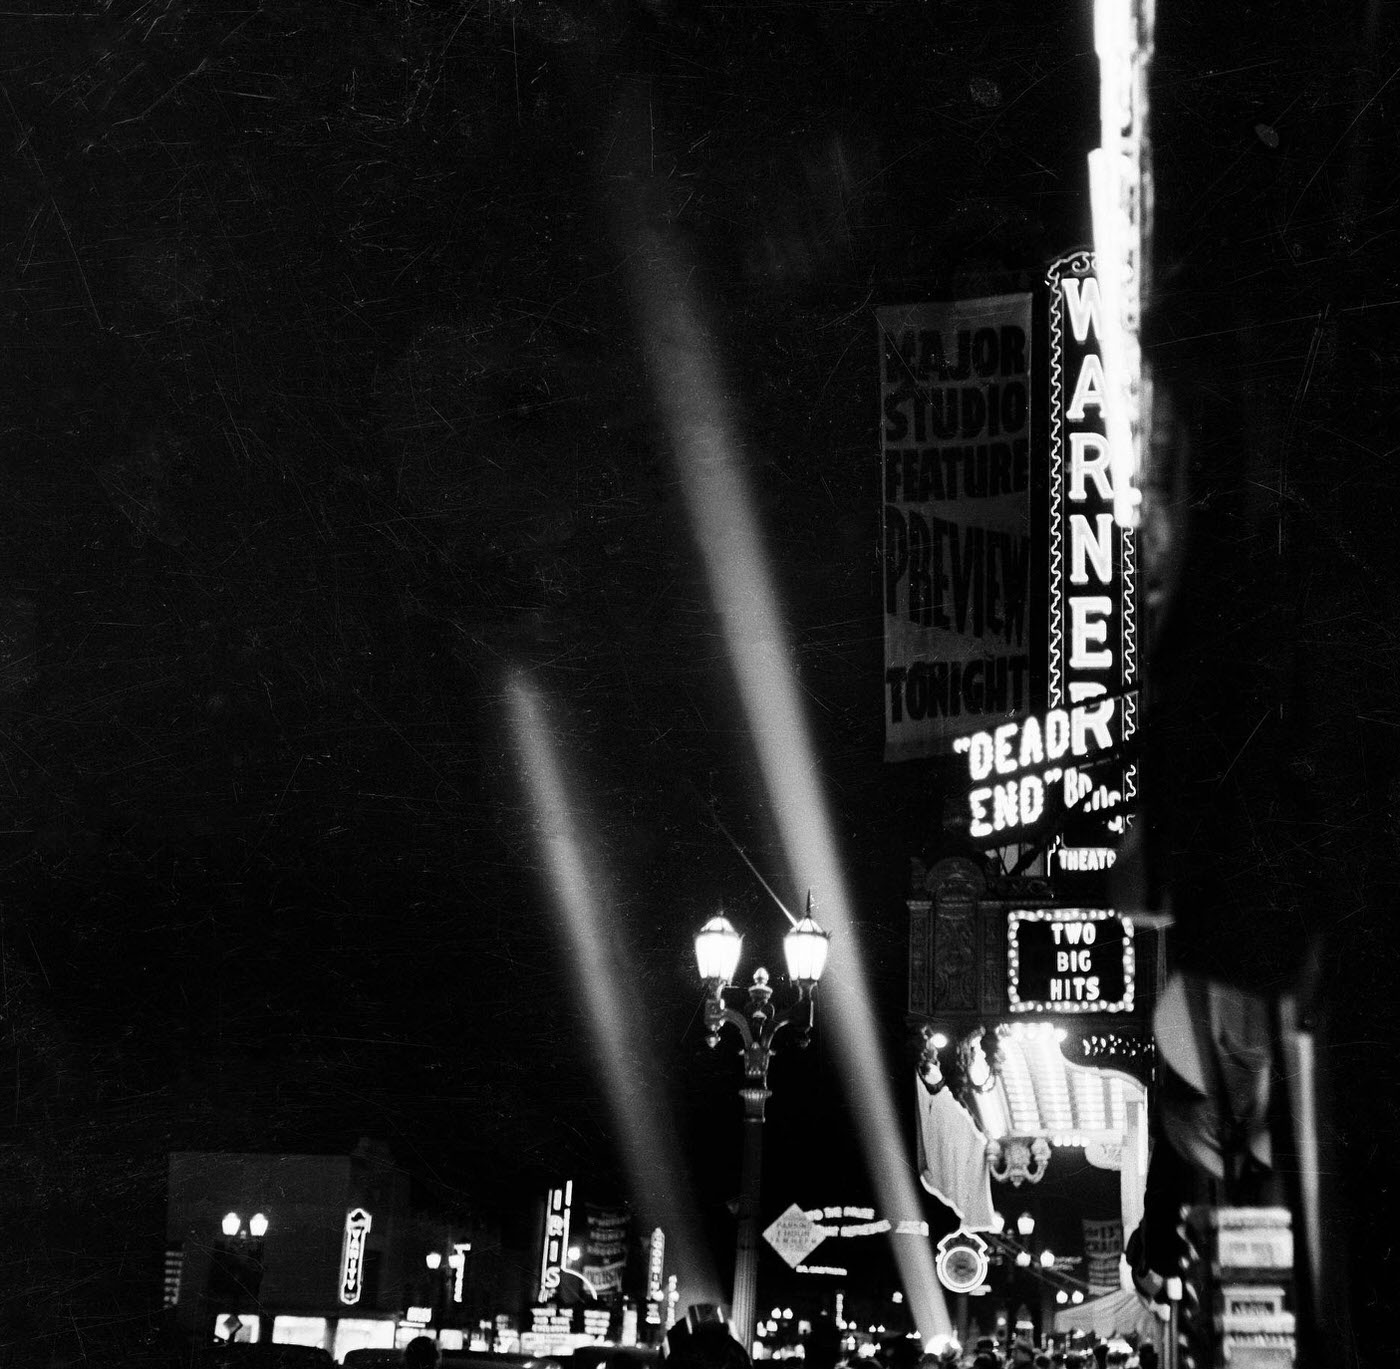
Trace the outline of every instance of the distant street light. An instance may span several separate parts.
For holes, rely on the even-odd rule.
[[[1032,1215],[1028,1212],[1023,1212],[1017,1219],[1016,1225],[1018,1233],[1023,1237],[1028,1237],[1033,1233],[1035,1225],[1035,1221]]]
[[[768,971],[756,968],[743,1011],[729,1007],[723,998],[736,972],[743,939],[723,914],[708,920],[695,937],[696,963],[705,986],[704,1015],[708,1045],[717,1046],[724,1025],[733,1026],[742,1038],[745,1076],[740,1092],[745,1109],[734,1285],[730,1324],[746,1352],[751,1352],[755,1331],[762,1149],[768,1070],[776,1034],[791,1023],[798,1047],[807,1045],[813,1018],[815,988],[825,969],[830,937],[813,919],[809,892],[806,914],[784,937],[784,950],[790,978],[797,987],[798,999],[786,1009],[773,1013]]]
[[[223,1235],[231,1239],[236,1238],[261,1240],[266,1236],[269,1226],[269,1218],[262,1212],[255,1213],[247,1220],[246,1227],[240,1213],[230,1210],[222,1219],[220,1224]]]
[[[451,1253],[445,1254],[440,1250],[431,1250],[424,1255],[426,1268],[436,1276],[431,1282],[432,1286],[431,1302],[435,1318],[439,1325],[445,1325],[453,1313],[453,1306],[464,1302],[464,1293],[466,1254],[471,1248],[471,1242],[451,1242]]]

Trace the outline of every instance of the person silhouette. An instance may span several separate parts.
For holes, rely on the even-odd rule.
[[[723,1322],[711,1321],[702,1323],[675,1337],[667,1336],[671,1348],[665,1359],[666,1369],[750,1369],[752,1361],[740,1342],[733,1338]]]
[[[440,1359],[439,1350],[435,1341],[430,1336],[420,1335],[409,1341],[404,1350],[404,1361],[405,1369],[437,1369]]]

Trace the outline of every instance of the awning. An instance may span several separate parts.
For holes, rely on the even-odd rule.
[[[1090,1332],[1105,1340],[1115,1336],[1150,1339],[1159,1344],[1163,1334],[1163,1322],[1135,1290],[1119,1290],[1054,1313],[1053,1328],[1057,1334],[1079,1331]]]

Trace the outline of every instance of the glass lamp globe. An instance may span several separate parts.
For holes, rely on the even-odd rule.
[[[718,914],[705,923],[695,937],[696,960],[701,980],[715,980],[726,984],[732,982],[737,966],[742,946],[742,937],[723,914]]]
[[[258,1212],[249,1219],[248,1228],[251,1236],[256,1239],[261,1239],[266,1235],[269,1225],[269,1219],[265,1214]]]
[[[1028,1237],[1033,1233],[1035,1225],[1035,1221],[1029,1212],[1023,1212],[1017,1219],[1016,1225],[1018,1233],[1023,1237]]]
[[[1055,1256],[1051,1250],[1047,1249],[1040,1254],[1040,1263],[1042,1267],[1047,1268],[1053,1267],[1055,1260]]]
[[[425,1262],[428,1269],[433,1270],[439,1269],[442,1263],[442,1254],[436,1250],[428,1253],[425,1257]]]
[[[241,1220],[237,1212],[229,1212],[222,1218],[221,1227],[224,1235],[231,1237],[237,1235],[241,1225]]]
[[[784,950],[790,978],[796,982],[814,985],[820,980],[826,966],[830,937],[811,917],[810,898],[807,914],[784,937]]]

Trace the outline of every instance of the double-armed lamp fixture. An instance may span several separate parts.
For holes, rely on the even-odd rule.
[[[743,1010],[730,1007],[724,998],[737,970],[743,938],[722,913],[708,920],[695,937],[697,967],[705,988],[704,1015],[708,1046],[717,1047],[724,1026],[733,1026],[742,1040],[745,1075],[740,1091],[745,1117],[734,1290],[731,1313],[732,1330],[747,1351],[752,1349],[756,1315],[759,1201],[761,1178],[763,1125],[768,1096],[767,1073],[777,1032],[790,1025],[797,1047],[807,1045],[813,1020],[815,988],[826,967],[830,936],[813,919],[810,892],[805,915],[784,936],[784,950],[789,977],[797,989],[797,999],[783,1010],[774,1010],[767,969],[755,968]]]
[[[247,1219],[246,1226],[240,1214],[231,1210],[221,1220],[221,1230],[227,1238],[248,1237],[259,1240],[265,1237],[269,1224],[269,1218],[259,1211]]]

